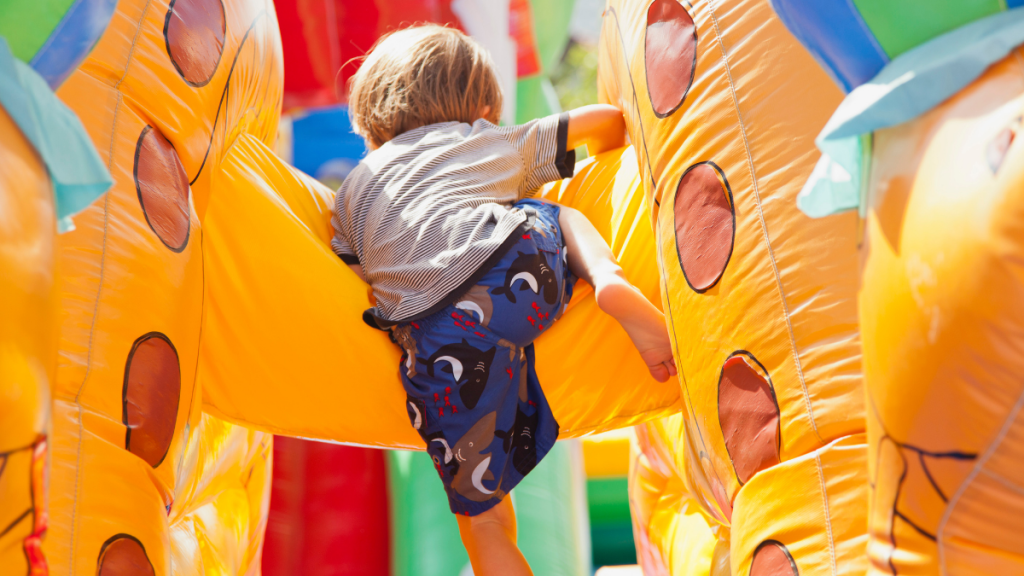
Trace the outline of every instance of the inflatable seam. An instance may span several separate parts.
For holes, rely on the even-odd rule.
[[[812,430],[822,446],[826,444],[817,427],[802,367],[796,345],[790,313],[783,289],[778,267],[770,241],[761,203],[756,174],[745,127],[742,116],[728,59],[728,55],[725,49],[718,22],[711,2],[708,2],[708,10],[715,28],[716,36],[723,55],[723,62],[734,104],[748,162],[752,185],[757,205],[758,214],[769,258],[774,273],[779,294],[785,317],[796,370],[803,394]]]
[[[951,498],[940,520],[936,534],[936,541],[938,553],[938,563],[941,576],[947,576],[944,543],[944,531],[953,511],[964,493],[983,469],[985,465],[999,447],[1015,421],[1024,404],[1024,392],[1018,398],[1005,420],[998,433],[986,450],[977,461],[969,474]]]
[[[833,576],[837,576],[837,567],[835,549],[835,542],[832,529],[832,524],[828,500],[827,489],[820,457],[820,453],[815,453],[816,464],[819,480],[821,486],[826,533],[828,541],[832,572]]]
[[[81,468],[82,446],[84,434],[83,409],[81,403],[81,394],[91,374],[94,338],[98,313],[102,297],[108,240],[109,222],[109,205],[110,191],[104,195],[103,236],[99,267],[97,291],[89,334],[89,340],[85,373],[75,397],[79,415],[78,420],[79,434],[76,451],[75,494],[71,516],[71,541],[69,563],[70,573],[74,575],[78,533],[77,526],[77,514],[80,497],[82,466]],[[127,76],[142,29],[144,21],[152,0],[148,0],[142,10],[127,58],[123,74],[113,86],[117,99],[114,110],[110,133],[110,143],[107,162],[108,170],[112,170],[114,158],[115,135],[118,118],[123,99],[119,87]]]
[[[77,390],[74,401],[78,409],[78,423],[79,433],[76,450],[75,495],[72,507],[71,522],[71,541],[69,566],[74,574],[74,560],[78,534],[77,525],[77,514],[80,497],[82,444],[84,435],[84,415],[81,403],[81,394],[91,374],[94,338],[97,319],[103,291],[105,266],[109,225],[109,201],[110,195],[109,190],[104,196],[104,209],[102,247],[101,249],[97,290],[90,328],[86,367],[82,382]],[[108,170],[112,169],[115,140],[113,127],[116,126],[118,115],[122,102],[121,93],[117,92],[117,100],[114,110],[108,160]]]
[[[689,392],[688,383],[683,369],[679,366],[677,377],[681,382],[685,398],[680,398],[683,402],[684,426],[684,434],[688,434],[689,426],[686,421],[692,421],[703,449],[709,451],[700,428]],[[674,357],[679,355],[679,349],[675,326],[674,315],[672,311],[671,299],[667,295],[669,294],[666,274],[661,274],[661,283],[663,298],[663,302],[665,302],[669,320],[668,324],[671,330],[671,339]],[[663,252],[659,249],[656,253],[660,266],[664,270]],[[661,244],[660,231],[660,225],[657,225],[655,236],[659,246]],[[717,470],[712,470],[716,478],[720,481]]]
[[[660,208],[660,202],[657,196],[657,182],[654,176],[646,141],[646,131],[643,126],[643,122],[642,117],[639,113],[639,101],[633,77],[629,68],[630,64],[628,56],[628,52],[622,32],[617,12],[613,7],[609,7],[602,16],[612,15],[615,22],[617,34],[622,51],[622,57],[625,62],[627,73],[629,79],[637,121],[640,127],[640,135],[649,177],[652,184],[652,198],[656,205]],[[642,174],[639,179],[643,180]],[[694,75],[696,70],[695,66]]]

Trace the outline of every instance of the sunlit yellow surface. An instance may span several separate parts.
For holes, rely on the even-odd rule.
[[[600,51],[599,92],[603,100],[624,108],[656,237],[655,257],[661,274],[663,303],[670,325],[686,409],[657,432],[639,433],[642,458],[631,479],[642,564],[653,573],[690,574],[725,573],[749,575],[755,551],[765,541],[776,541],[787,550],[800,574],[861,573],[865,570],[866,485],[863,390],[856,298],[858,277],[856,213],[813,221],[797,210],[795,198],[819,157],[812,141],[842,97],[839,91],[778,21],[766,0],[699,1],[656,5],[676,14],[683,10],[693,19],[696,36],[696,63],[691,84],[678,108],[657,115],[652,94],[665,96],[655,84],[678,68],[648,69],[660,57],[683,52],[689,33],[675,31],[671,48],[646,52],[663,21],[648,29],[649,0],[610,0],[604,15]],[[733,244],[720,279],[698,291],[684,275],[679,245],[714,232],[708,223],[688,234],[677,231],[680,215],[701,205],[677,202],[677,189],[688,169],[710,161],[718,169],[716,185],[727,191],[734,216]],[[734,405],[720,402],[720,382],[727,359],[738,355],[761,369],[778,424],[775,453],[754,461],[756,474],[742,482],[736,468],[758,438],[737,437],[730,453],[726,440],[736,431],[721,424]],[[662,467],[651,460],[651,450],[657,450]]]

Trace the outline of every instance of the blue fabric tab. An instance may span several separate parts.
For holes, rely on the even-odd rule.
[[[813,218],[845,211],[860,205],[866,183],[863,178],[846,177],[830,166],[837,164],[850,174],[867,172],[869,155],[865,155],[862,135],[870,135],[873,131],[907,122],[927,112],[958,92],[983,74],[988,67],[1003,58],[1024,41],[1024,8],[1017,8],[970,23],[919,46],[892,60],[875,78],[853,90],[840,105],[815,141],[824,155],[798,197],[798,206]]]
[[[30,65],[45,79],[52,89],[56,90],[89,53],[106,28],[116,8],[117,0],[75,0],[43,45],[32,59]]]
[[[74,228],[70,217],[85,208],[114,184],[110,174],[77,116],[61,102],[51,90],[45,80],[27,65],[13,56],[5,39],[0,36],[0,103],[39,154],[47,168],[53,187],[59,231],[64,232]]]
[[[847,92],[871,79],[889,62],[889,58],[879,44],[851,0],[770,0],[771,5],[781,20],[790,31],[811,53],[839,86]]]

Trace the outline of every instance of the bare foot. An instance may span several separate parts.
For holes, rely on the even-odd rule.
[[[635,325],[629,326],[635,322],[622,322],[623,327],[636,347],[653,377],[660,382],[665,382],[672,376],[677,376],[677,370],[666,326],[662,316],[656,323],[646,319],[636,319]]]
[[[677,373],[664,315],[645,298],[636,288],[622,280],[603,283],[594,291],[599,307],[618,321],[622,326],[641,355],[652,376],[660,382],[664,382]]]

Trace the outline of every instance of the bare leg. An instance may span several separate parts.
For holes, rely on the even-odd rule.
[[[562,206],[559,221],[567,248],[568,264],[573,273],[593,286],[598,306],[621,324],[640,353],[654,378],[663,382],[677,373],[663,314],[643,296],[639,290],[627,281],[623,272],[607,243],[589,220],[577,210]]]
[[[469,555],[474,574],[478,576],[532,576],[532,571],[516,544],[516,520],[511,498],[506,496],[497,506],[477,516],[456,516],[462,540]]]

